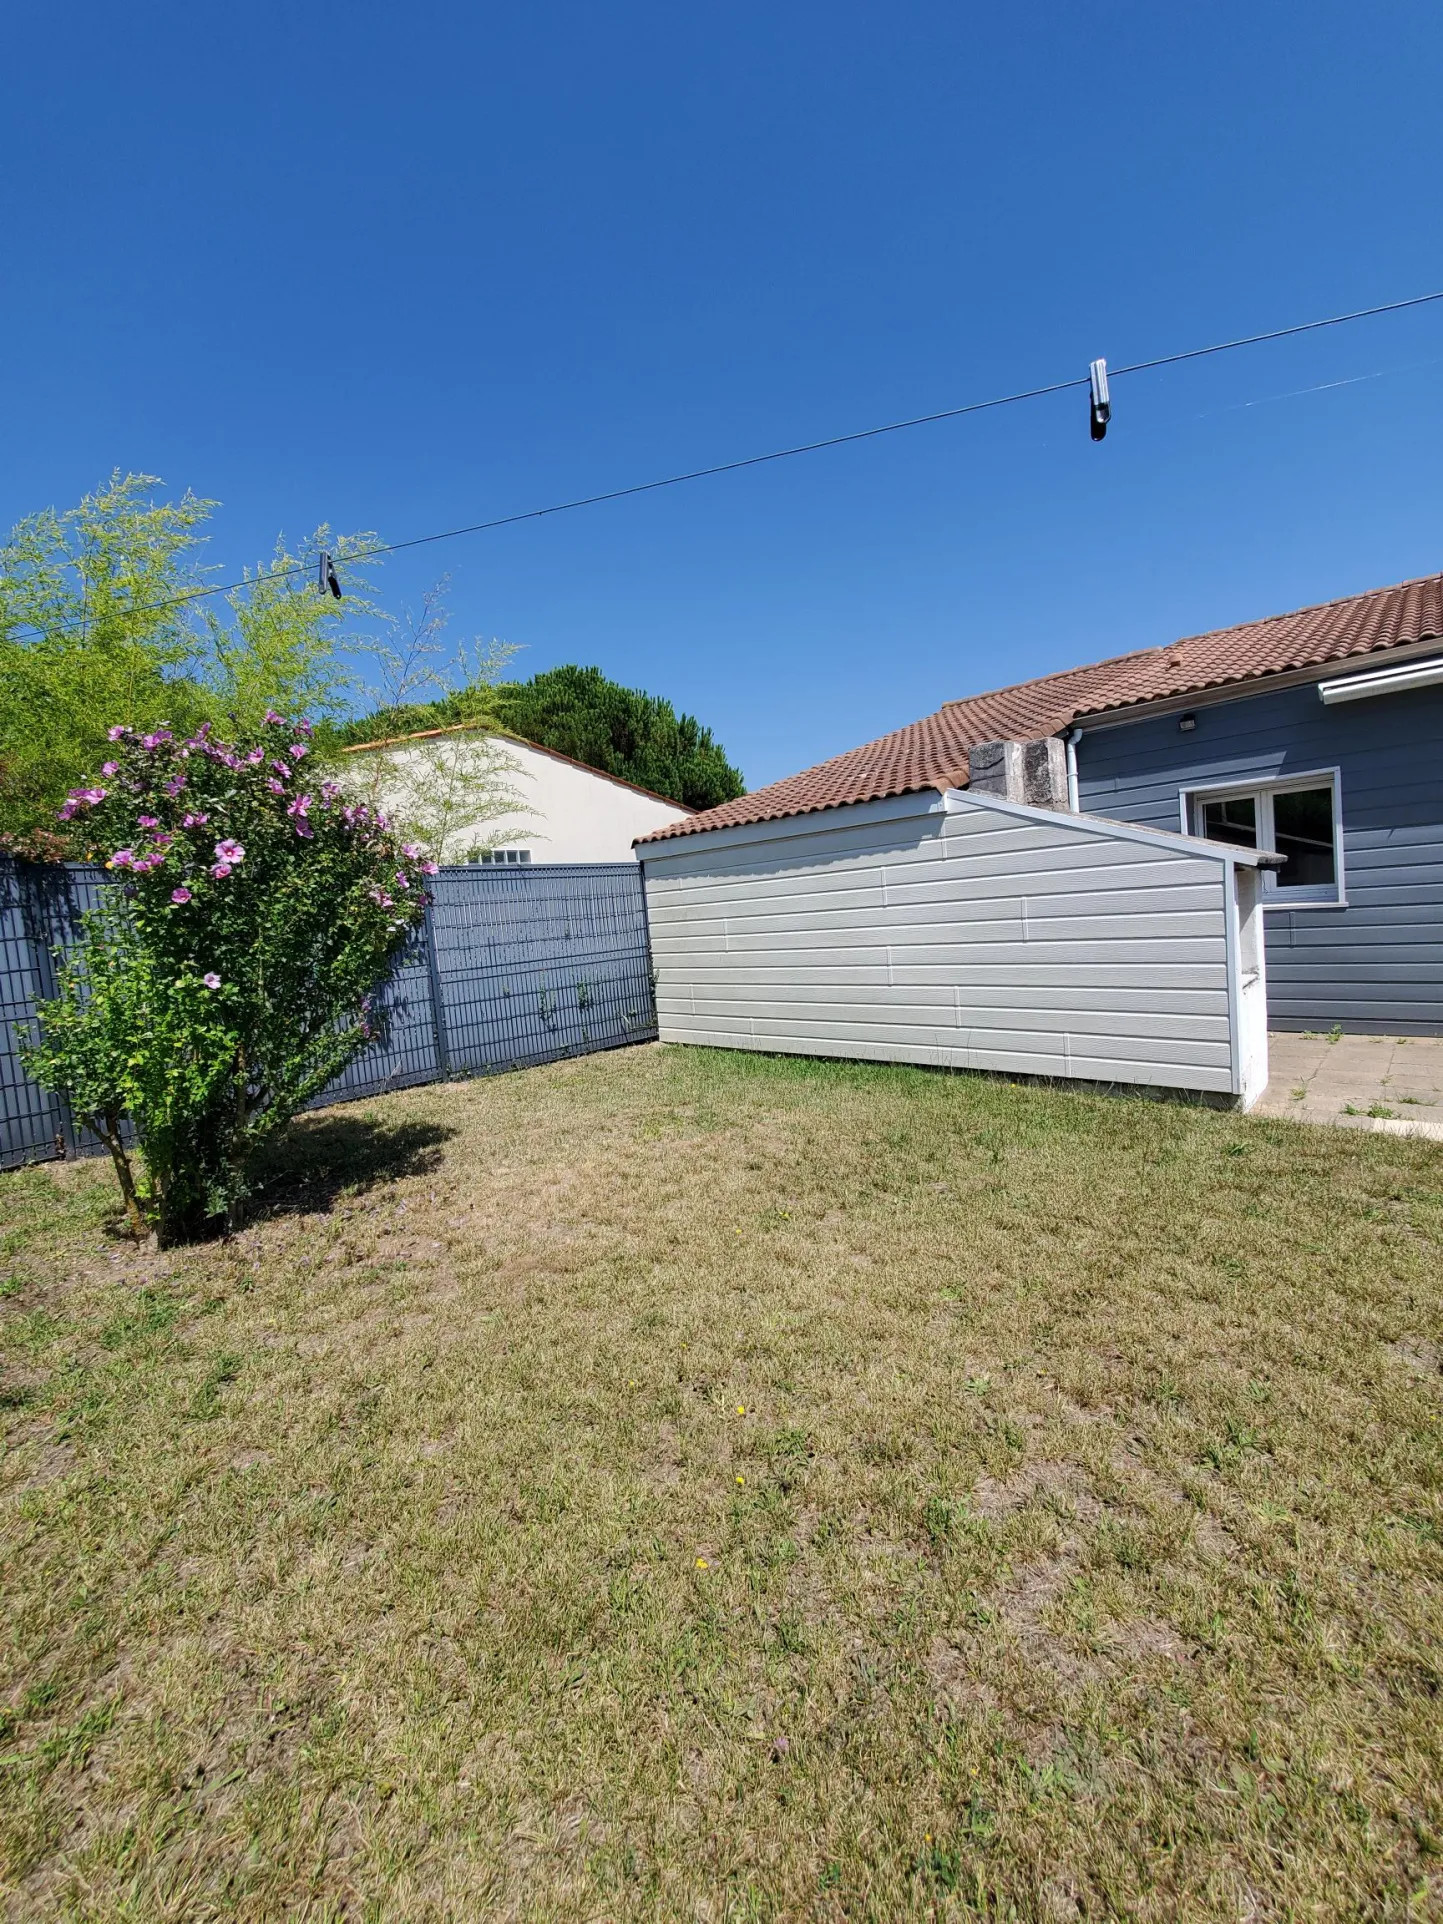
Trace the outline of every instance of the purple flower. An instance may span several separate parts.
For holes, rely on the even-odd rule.
[[[167,728],[162,728],[141,738],[141,746],[151,751],[173,739],[171,731]]]
[[[333,803],[339,796],[342,791],[338,784],[330,780],[326,780],[321,783],[320,792],[323,801],[327,804]]]
[[[427,860],[421,864],[422,872],[429,876],[435,876],[438,872],[438,864],[433,860]]]
[[[303,817],[297,817],[294,823],[295,831],[301,839],[313,839],[314,832],[308,820]]]
[[[279,759],[274,759],[270,765],[273,771],[282,778],[288,777],[292,771],[288,763]]]
[[[294,743],[289,748],[288,752],[294,761],[299,761],[309,752],[306,743]]]
[[[268,707],[264,716],[264,723],[271,725],[278,724],[282,722],[284,718],[276,711],[272,708]]]
[[[419,860],[422,856],[423,852],[419,845],[409,842],[402,845],[401,853],[408,859],[414,862]]]
[[[187,812],[182,821],[182,826],[188,828],[206,825],[209,820],[208,814],[201,812]]]
[[[158,818],[147,814],[141,814],[137,819],[139,827],[153,829],[159,826]]]
[[[61,807],[57,813],[57,820],[66,821],[71,819],[77,811],[78,805],[74,800],[67,800]]]
[[[232,872],[230,866],[223,862],[218,862],[210,868],[209,874],[215,879],[219,880],[227,878]]]
[[[233,839],[227,838],[216,843],[214,851],[218,862],[234,866],[239,864],[244,860],[246,851],[243,846]]]
[[[104,788],[91,787],[89,788],[78,788],[68,792],[68,802],[73,805],[71,812],[77,807],[93,805],[105,799],[107,792]]]
[[[257,744],[245,757],[246,765],[257,766],[265,760],[265,750]]]
[[[187,779],[184,773],[177,773],[165,786],[165,793],[174,800],[187,785]]]
[[[313,725],[309,720],[302,718],[296,722],[296,727],[309,738],[314,733]]]
[[[192,892],[187,888],[182,886],[172,890],[171,901],[176,904],[184,904],[192,901]]]
[[[311,804],[311,798],[309,794],[301,794],[291,801],[286,811],[288,815],[304,817],[308,815]]]
[[[127,846],[114,852],[107,860],[106,867],[114,869],[124,869],[134,867],[136,859],[133,850]]]
[[[388,908],[393,905],[392,897],[380,888],[372,888],[369,892],[370,898],[378,907]]]
[[[102,764],[101,773],[110,778],[119,772],[119,764],[112,760]]]
[[[265,786],[272,793],[278,796],[285,794],[284,784],[273,776],[266,778]]]
[[[395,875],[396,884],[402,891],[409,889],[409,879],[403,871],[398,870]]]
[[[118,741],[123,739],[131,732],[125,725],[114,725],[107,730],[107,738],[112,741]]]
[[[205,986],[213,991],[218,989],[221,985],[221,978],[217,973],[210,971],[201,976]]]

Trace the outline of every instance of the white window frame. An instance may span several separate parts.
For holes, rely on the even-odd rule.
[[[1302,888],[1279,888],[1275,871],[1264,871],[1261,902],[1266,911],[1347,908],[1341,794],[1341,770],[1335,766],[1281,777],[1187,787],[1178,791],[1183,835],[1198,836],[1196,806],[1204,802],[1249,798],[1255,802],[1259,849],[1275,849],[1272,799],[1276,794],[1329,786],[1332,796],[1335,875],[1335,886],[1312,885]]]

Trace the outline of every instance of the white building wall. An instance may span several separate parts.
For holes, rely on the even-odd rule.
[[[1233,853],[1168,834],[959,794],[910,796],[642,848],[662,1040],[1243,1093],[1238,1038],[1241,989]]]
[[[445,858],[460,860],[465,848],[479,838],[513,849],[528,849],[534,862],[615,862],[635,859],[634,840],[683,817],[688,811],[567,759],[505,736],[489,738],[516,766],[505,779],[524,801],[526,811],[486,821],[475,831],[460,829],[448,836]],[[425,774],[427,749],[409,747],[403,742],[367,752],[368,757],[382,757],[393,766]],[[457,736],[455,754],[465,757],[468,744],[466,736]],[[385,780],[381,784],[382,806],[388,805]]]

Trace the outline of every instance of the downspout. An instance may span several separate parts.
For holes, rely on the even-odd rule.
[[[1073,813],[1080,813],[1078,774],[1076,748],[1083,731],[1077,727],[1072,727],[1065,737],[1066,753],[1067,802],[1069,811]]]

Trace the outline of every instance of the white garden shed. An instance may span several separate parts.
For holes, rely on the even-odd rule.
[[[1272,859],[1255,851],[962,789],[927,789],[645,842],[637,850],[643,861],[662,1041],[1193,1089],[1251,1106],[1268,1083],[1266,1009],[1258,866]]]

